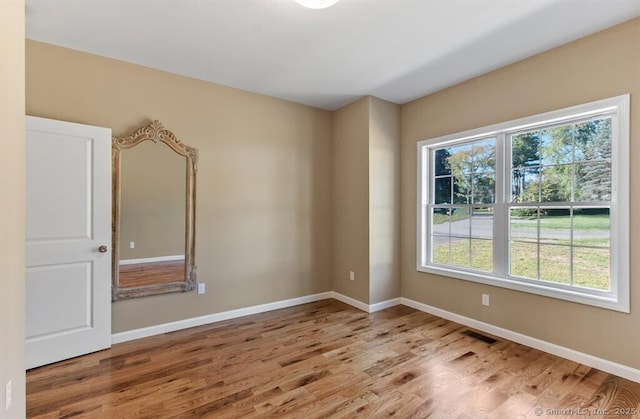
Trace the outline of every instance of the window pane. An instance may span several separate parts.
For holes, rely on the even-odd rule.
[[[461,175],[454,177],[453,198],[453,203],[464,203],[466,204],[471,203],[472,193],[472,180],[471,175]]]
[[[451,194],[452,190],[451,186],[452,178],[450,177],[444,177],[442,178],[436,178],[434,182],[434,195],[433,199],[435,204],[444,204],[451,203]]]
[[[534,279],[538,279],[538,265],[537,244],[533,243],[528,243],[512,242],[510,246],[510,274],[513,276],[517,276]]]
[[[538,176],[539,168],[516,169],[512,170],[512,202],[539,202],[539,185]]]
[[[610,118],[604,118],[576,124],[575,129],[575,161],[611,159],[612,146],[611,137],[612,134]]]
[[[543,130],[540,132],[541,146],[541,159],[543,165],[551,165],[567,163],[571,163],[573,159],[573,132],[572,125],[563,125],[565,126],[556,127]]]
[[[512,208],[510,215],[510,236],[511,240],[528,241],[537,241],[538,235],[538,208],[524,207],[522,208]]]
[[[600,249],[573,247],[573,281],[574,285],[589,288],[601,290],[610,290],[610,249]]]
[[[540,132],[532,132],[526,133],[516,134],[512,136],[512,167],[514,168],[532,166],[536,166],[540,164],[540,158],[539,154],[540,146]]]
[[[435,176],[450,175],[451,173],[449,162],[450,151],[446,148],[436,150],[434,154],[434,158]]]
[[[576,245],[606,247],[610,247],[610,212],[609,208],[579,208],[574,209],[573,224],[573,243]]]
[[[437,236],[432,236],[432,262],[438,264],[449,264],[450,256],[450,248],[449,237]]]
[[[495,175],[492,173],[484,173],[480,174],[474,175],[473,180],[473,202],[486,204],[495,202]]]
[[[570,269],[571,271],[571,247],[567,246],[557,246],[540,244],[540,279],[559,283],[570,284],[571,278]]]
[[[471,236],[474,238],[493,238],[493,208],[473,208],[473,213],[471,219]]]
[[[575,201],[607,201],[611,200],[611,164],[608,162],[601,161],[599,162],[581,163],[577,165],[576,170]]]
[[[563,244],[567,245],[571,244],[571,223],[570,208],[542,208],[540,211],[540,242],[544,243],[559,244]]]
[[[493,271],[493,240],[471,240],[471,268],[482,271],[489,272]]]
[[[454,207],[452,211],[451,222],[451,235],[469,237],[470,235],[470,213],[468,207]]]
[[[471,174],[473,168],[472,161],[473,157],[472,150],[472,144],[466,144],[464,145],[456,146],[450,148],[451,155],[449,158],[449,160],[452,172],[455,175],[467,174]]]
[[[471,267],[470,266],[470,240],[461,238],[451,238],[451,258],[450,265],[467,268]]]
[[[473,169],[475,173],[482,172],[495,172],[495,138],[473,142]]]
[[[446,235],[450,234],[450,208],[433,208],[432,217],[432,228],[431,230],[432,234]]]
[[[573,164],[566,165],[548,166],[543,168],[541,174],[541,187],[540,191],[541,201],[548,202],[567,202],[571,201],[571,195]]]

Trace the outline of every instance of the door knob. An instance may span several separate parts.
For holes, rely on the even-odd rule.
[[[100,247],[99,245],[98,251],[101,253],[106,253],[108,251],[108,247],[105,245],[101,245]]]

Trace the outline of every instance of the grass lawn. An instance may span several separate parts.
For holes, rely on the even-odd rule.
[[[511,275],[567,284],[571,283],[571,268],[573,267],[573,285],[602,290],[609,290],[609,248],[598,249],[540,244],[540,263],[538,268],[537,251],[537,245],[533,243],[522,243],[516,242],[511,245]],[[433,248],[433,259],[435,263],[439,263],[491,272],[492,271],[493,249],[491,240],[473,240],[463,239],[452,242],[450,255],[448,244],[438,245]],[[571,253],[573,249],[573,266],[571,262]]]
[[[610,216],[607,214],[596,214],[592,215],[573,215],[573,228],[576,230],[609,230],[610,226]],[[568,216],[541,216],[540,219],[541,227],[548,229],[569,229],[571,226],[571,217],[567,215]],[[512,222],[516,222],[519,227],[526,228],[537,228],[537,220],[534,218],[512,218]]]
[[[437,213],[433,214],[433,224],[441,224],[447,222],[453,222],[469,218],[470,214],[465,211],[459,210],[453,211],[451,217],[447,214],[441,214]]]

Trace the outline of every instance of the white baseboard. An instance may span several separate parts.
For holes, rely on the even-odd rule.
[[[372,313],[383,310],[390,307],[396,306],[401,304],[401,299],[400,297],[369,305],[369,313]]]
[[[393,306],[401,304],[401,299],[397,298],[377,303],[370,305],[357,300],[334,291],[330,293],[332,293],[332,298],[352,306],[368,313],[373,313]]]
[[[332,292],[327,292],[269,303],[212,314],[158,325],[129,331],[112,334],[111,338],[112,344],[121,343],[137,339],[203,325],[236,318],[294,306],[322,300],[328,299],[333,297]]]
[[[451,312],[403,297],[389,300],[370,305],[336,292],[330,291],[322,293],[217,313],[209,315],[113,334],[111,338],[112,344],[120,343],[137,339],[241,317],[332,298],[352,306],[368,313],[379,311],[400,304],[500,337],[518,343],[573,361],[640,383],[640,370],[548,342]]]
[[[119,261],[119,265],[128,265],[133,264],[150,263],[170,261],[176,261],[185,260],[185,255],[170,255],[168,256],[152,257],[148,258],[132,259],[122,259]]]
[[[339,293],[332,291],[331,294],[331,298],[333,298],[344,303],[359,309],[368,313],[369,313],[369,305],[360,301]]]
[[[403,297],[400,299],[402,304],[427,313],[468,326],[487,333],[549,353],[564,358],[625,378],[636,382],[640,382],[640,370],[604,359],[600,358],[558,345],[512,331],[441,309]]]
[[[112,334],[111,339],[112,344],[122,343],[133,340],[170,332],[236,318],[294,306],[327,299],[333,298],[364,311],[368,313],[372,313],[390,307],[400,304],[400,298],[369,305],[349,297],[333,291],[322,293],[269,303],[238,309],[162,324],[134,330]]]

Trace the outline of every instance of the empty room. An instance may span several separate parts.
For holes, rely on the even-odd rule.
[[[0,418],[357,418],[380,417],[425,418],[640,417],[640,267],[634,256],[640,233],[631,215],[638,212],[640,111],[640,4],[637,0],[225,0],[143,1],[5,0],[0,5],[0,116],[2,204],[0,262]]]

